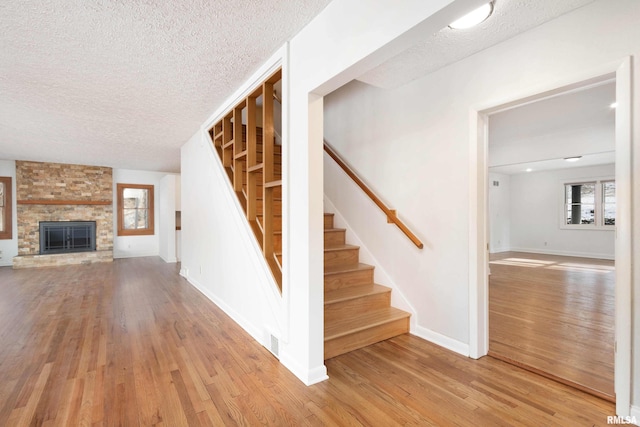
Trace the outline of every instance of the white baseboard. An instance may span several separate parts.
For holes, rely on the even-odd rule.
[[[151,253],[147,252],[125,252],[115,253],[114,251],[114,259],[134,258],[143,257],[150,257],[159,256],[158,252]]]
[[[294,360],[287,355],[286,351],[282,351],[280,354],[280,362],[299,379],[306,385],[309,386],[323,381],[329,378],[327,374],[326,366],[323,364],[315,368],[310,369],[306,369],[297,364]]]
[[[452,351],[467,357],[470,355],[469,345],[420,326],[415,326],[410,332],[414,335]]]
[[[635,422],[637,425],[640,420],[640,406],[631,405],[630,412],[630,416],[636,420]]]
[[[206,290],[206,288],[196,280],[188,276],[188,269],[182,268],[180,271],[180,275],[186,278],[189,283],[215,304],[222,310],[235,322],[247,332],[254,339],[264,347],[269,349],[270,343],[265,341],[267,334],[260,330],[220,299]],[[307,386],[323,381],[328,379],[326,368],[324,364],[310,370],[305,369],[297,364],[292,358],[288,357],[286,351],[281,349],[279,355],[277,356],[282,364]]]
[[[159,257],[166,263],[174,263],[178,262],[177,258],[174,258],[176,257],[166,259],[162,256]]]
[[[552,250],[533,248],[528,248],[517,247],[509,249],[510,251],[519,252],[533,253],[538,254],[553,255],[566,256],[587,258],[596,259],[601,259],[614,260],[615,256],[611,254],[597,253],[591,253],[572,251],[562,251]]]
[[[491,247],[490,249],[490,253],[494,253],[507,252],[513,250],[509,247]]]
[[[222,310],[235,322],[241,327],[254,339],[264,347],[269,349],[270,342],[263,342],[265,339],[265,334],[242,316],[226,304],[226,303],[209,292],[199,282],[188,276],[188,269],[182,268],[179,274],[186,278],[189,283],[215,304]],[[323,381],[328,379],[326,368],[324,364],[310,370],[304,369],[297,364],[294,360],[287,356],[286,351],[281,351],[279,355],[280,362],[307,386]]]
[[[262,342],[263,338],[263,333],[250,322],[229,306],[222,300],[210,292],[203,286],[199,282],[188,276],[182,276],[193,286],[216,305],[236,323],[248,333],[252,338],[265,347],[268,348],[266,343]]]

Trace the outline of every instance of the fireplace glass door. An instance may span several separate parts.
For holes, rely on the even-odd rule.
[[[40,254],[47,254],[77,252],[92,251],[96,250],[96,223],[92,221],[69,222],[61,221],[59,222],[40,222]]]

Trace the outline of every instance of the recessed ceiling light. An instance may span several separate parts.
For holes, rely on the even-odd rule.
[[[455,21],[448,26],[453,29],[466,29],[470,28],[479,24],[488,18],[492,14],[493,10],[493,2],[489,2],[471,12]]]
[[[532,172],[534,170],[532,168],[528,168],[524,171],[528,172]]]
[[[617,106],[617,102],[614,102],[610,104],[610,108],[613,109],[615,109]]]
[[[564,158],[565,161],[570,162],[576,162],[581,159],[582,156],[572,156],[574,157],[570,157]]]

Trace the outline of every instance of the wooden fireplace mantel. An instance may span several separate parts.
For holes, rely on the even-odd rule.
[[[24,199],[19,201],[18,199],[17,204],[22,205],[112,205],[113,201],[111,200],[64,200],[42,199]]]

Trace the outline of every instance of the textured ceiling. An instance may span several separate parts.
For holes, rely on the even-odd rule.
[[[494,13],[481,24],[473,28],[465,30],[454,30],[447,27],[432,35],[426,35],[423,41],[400,53],[386,62],[361,76],[358,80],[382,88],[395,88],[414,80],[510,38],[541,24],[594,1],[595,0],[494,0]]]
[[[547,135],[555,135],[583,129],[590,129],[598,127],[613,127],[615,123],[615,109],[610,107],[616,98],[616,86],[614,80],[602,84],[565,93],[490,115],[490,132],[489,136],[492,146],[520,144],[528,144],[531,140]],[[606,151],[610,146],[609,142],[603,141],[602,151]]]
[[[0,4],[0,158],[99,165],[131,169],[177,172],[180,167],[180,148],[218,106],[287,40],[291,38],[328,4],[331,0],[185,0],[171,1],[149,0],[2,0]]]
[[[526,169],[537,171],[608,164],[615,162],[614,142],[610,139],[601,137],[608,134],[615,135],[615,109],[610,107],[616,97],[616,83],[612,81],[591,87],[580,89],[490,115],[489,128],[489,151],[490,159],[493,152],[506,148],[526,152],[528,146],[539,144],[546,139],[553,140],[556,148],[563,152],[561,145],[569,146],[570,135],[576,134],[580,137],[587,135],[597,135],[596,141],[589,141],[588,148],[582,139],[579,146],[581,150],[574,152],[570,155],[583,155],[579,162],[571,163],[565,162],[563,158],[548,158],[544,160],[521,162],[491,166],[490,171],[507,174],[525,173]],[[601,130],[610,130],[604,134]]]
[[[0,0],[0,158],[98,165],[132,169],[177,172],[180,166],[180,148],[219,105],[236,89],[274,52],[301,29],[328,4],[331,0],[188,0],[170,1],[148,0]],[[443,30],[364,75],[360,80],[382,87],[397,87],[594,0],[495,0],[495,14],[476,29],[461,31]]]

